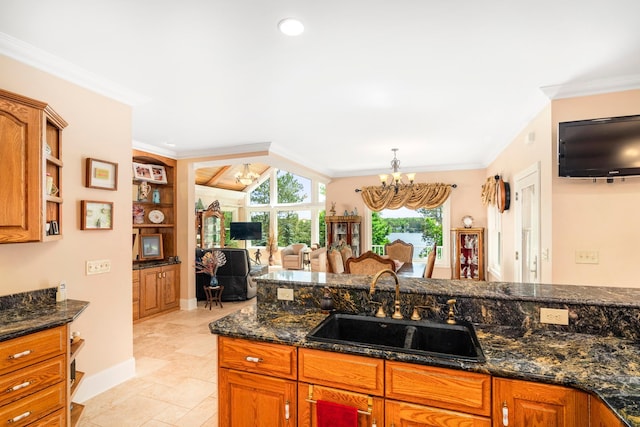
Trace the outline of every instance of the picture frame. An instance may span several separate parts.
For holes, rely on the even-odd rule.
[[[162,234],[139,234],[139,260],[151,260],[162,259],[164,258],[163,249],[163,243]]]
[[[85,187],[92,188],[116,191],[117,189],[117,182],[118,164],[113,162],[91,158],[86,158],[86,178]]]
[[[60,233],[59,230],[59,226],[57,221],[56,220],[52,220],[49,224],[50,224],[50,230],[48,231],[48,235],[57,235]]]
[[[152,174],[151,165],[135,162],[133,162],[133,179],[135,180],[148,181],[152,181]]]
[[[164,166],[160,165],[152,165],[154,164],[150,165],[152,176],[152,182],[157,183],[163,184],[167,184],[167,174]]]
[[[81,200],[81,230],[112,230],[113,228],[114,209],[113,202],[99,201],[95,201]]]

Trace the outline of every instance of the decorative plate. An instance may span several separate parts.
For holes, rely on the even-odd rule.
[[[467,215],[462,218],[462,222],[465,228],[471,228],[473,225],[473,221],[474,221],[472,217],[468,215]]]
[[[157,224],[162,223],[164,220],[164,214],[159,210],[153,210],[149,212],[148,217],[151,222]]]

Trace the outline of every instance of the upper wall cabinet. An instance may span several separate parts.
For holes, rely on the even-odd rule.
[[[68,124],[45,103],[6,91],[0,90],[0,199],[2,203],[0,210],[0,243],[12,243],[56,240],[62,238],[62,187],[61,132]]]

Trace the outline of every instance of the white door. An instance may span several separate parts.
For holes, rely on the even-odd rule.
[[[539,164],[538,162],[515,176],[515,277],[515,281],[523,283],[540,283],[540,217]]]

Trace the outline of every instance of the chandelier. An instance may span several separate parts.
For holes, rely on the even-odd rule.
[[[250,171],[248,162],[243,165],[243,171],[235,174],[236,183],[237,182],[247,186],[251,184],[259,178],[259,174],[254,172]]]
[[[399,190],[412,186],[415,178],[416,173],[409,173],[405,174],[406,178],[409,182],[407,185],[403,180],[402,174],[399,171],[400,165],[400,161],[397,157],[398,148],[393,148],[393,158],[390,163],[392,171],[391,178],[389,181],[389,174],[380,174],[379,177],[383,188],[393,189],[396,194],[397,194]]]

